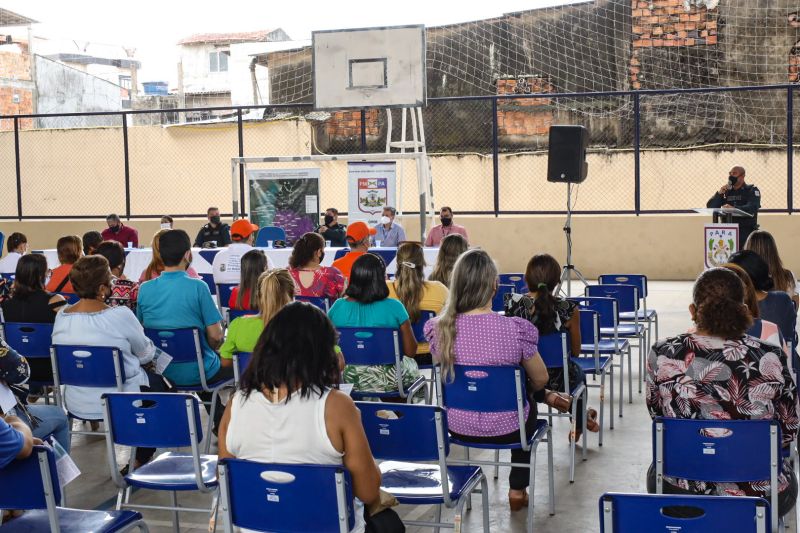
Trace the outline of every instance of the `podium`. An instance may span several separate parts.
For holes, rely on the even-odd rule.
[[[733,223],[733,217],[744,218],[753,218],[753,215],[737,208],[695,208],[692,210],[700,214],[712,215],[715,223],[721,220],[724,223],[728,224]]]

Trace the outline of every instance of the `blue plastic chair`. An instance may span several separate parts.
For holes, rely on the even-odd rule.
[[[529,469],[529,504],[527,518],[527,531],[532,532],[533,526],[536,457],[536,451],[542,440],[547,442],[548,463],[549,499],[550,515],[555,514],[555,501],[552,438],[551,426],[545,420],[538,420],[534,431],[530,434],[526,433],[524,408],[527,403],[524,368],[517,366],[476,366],[454,365],[452,378],[442,375],[442,400],[445,410],[456,409],[475,413],[516,412],[520,423],[520,441],[512,444],[495,444],[464,441],[451,437],[450,442],[465,447],[466,460],[449,459],[450,464],[459,464],[524,467]],[[514,449],[531,450],[530,464],[522,464],[499,461],[499,451]],[[496,450],[494,461],[469,460],[469,448]]]
[[[561,332],[540,336],[537,347],[540,355],[548,369],[563,368],[564,390],[573,397],[571,413],[554,412],[552,407],[548,406],[548,423],[552,426],[552,417],[559,417],[571,418],[571,431],[576,431],[576,425],[578,404],[577,397],[583,397],[583,420],[582,435],[583,439],[582,454],[582,459],[586,461],[586,453],[588,444],[586,424],[587,416],[587,390],[584,383],[570,383],[569,378],[568,364],[570,357],[567,333]],[[574,439],[570,439],[570,466],[569,471],[570,483],[574,482],[576,443]]]
[[[492,310],[495,312],[501,312],[504,310],[505,294],[512,294],[516,292],[515,286],[512,284],[505,284],[499,283],[497,289],[497,290],[492,300]]]
[[[580,366],[585,375],[595,377],[599,375],[601,380],[599,385],[587,383],[587,387],[600,389],[599,423],[600,429],[598,437],[598,447],[603,445],[603,428],[605,405],[605,379],[607,374],[610,379],[610,403],[613,416],[614,395],[614,385],[613,360],[611,356],[601,355],[599,350],[600,336],[598,312],[588,309],[579,309],[581,340],[581,354],[589,354],[588,358],[580,355],[572,357],[572,361]],[[610,429],[614,429],[614,417],[610,415]]]
[[[201,280],[205,282],[209,289],[210,293],[212,296],[217,294],[217,290],[216,285],[214,281],[212,273],[199,273]]]
[[[82,533],[88,531],[96,533],[106,533],[126,531],[136,528],[143,532],[149,531],[140,513],[131,511],[93,511],[59,507],[62,496],[53,450],[45,446],[34,446],[33,451],[29,457],[13,461],[0,471],[0,487],[14,490],[0,490],[0,508],[27,510],[23,515],[6,524],[0,526],[0,532],[25,532],[46,531],[66,533]]]
[[[676,533],[707,533],[713,531],[744,533],[764,533],[770,530],[770,515],[768,502],[762,498],[740,497],[663,495],[605,493],[599,500],[600,524],[600,533],[627,533],[637,531]],[[681,507],[683,518],[675,517],[676,507]],[[685,518],[687,512],[694,517]]]
[[[525,294],[529,292],[525,279],[525,275],[522,273],[507,273],[505,274],[499,274],[499,283],[505,285],[513,285],[516,293]]]
[[[663,494],[664,476],[700,481],[728,483],[769,480],[770,490],[770,503],[772,530],[776,532],[779,526],[778,511],[778,477],[781,461],[781,431],[777,420],[705,420],[658,417],[653,421],[652,441],[656,478],[656,493]]]
[[[312,304],[322,310],[326,313],[330,310],[331,302],[328,298],[323,297],[319,297],[301,296],[297,295],[299,296],[295,296],[295,300]]]
[[[655,331],[655,339],[657,340],[659,336],[659,324],[657,311],[647,307],[648,285],[648,279],[646,275],[638,274],[604,274],[599,276],[598,283],[606,285],[613,284],[623,284],[636,285],[639,289],[639,296],[642,300],[642,304],[637,314],[638,319],[648,322],[648,337],[650,346],[654,342],[649,330],[651,323],[654,327]],[[630,313],[620,312],[620,319],[624,322],[630,322],[636,317]]]
[[[450,450],[445,411],[439,406],[421,405],[387,404],[367,402],[357,402],[362,421],[372,454],[380,462],[381,478],[381,488],[396,497],[399,503],[413,505],[437,505],[435,522],[423,521],[404,521],[406,525],[433,527],[453,527],[441,521],[442,504],[448,508],[456,508],[456,516],[463,518],[463,508],[470,495],[479,485],[482,498],[483,530],[489,532],[489,515],[488,486],[481,467],[468,465],[447,465],[447,458]],[[388,410],[396,415],[389,417],[382,416]]]
[[[188,392],[197,392],[202,391],[212,393],[209,420],[211,424],[214,419],[216,408],[216,400],[221,389],[226,386],[233,383],[233,379],[218,379],[214,381],[209,381],[205,373],[202,345],[200,339],[200,331],[195,328],[165,329],[145,328],[145,334],[152,340],[154,344],[174,358],[170,364],[181,363],[195,364],[199,367],[200,385],[176,385],[177,390]],[[211,437],[207,436],[204,448],[204,454],[210,451]]]
[[[254,310],[245,310],[231,309],[227,309],[225,315],[227,324],[230,325],[234,320],[243,316],[253,316],[258,315],[258,311]]]
[[[249,363],[252,356],[252,352],[234,352],[232,355],[233,359],[234,379],[234,386],[238,388],[243,373]]]
[[[264,532],[303,533],[311,531],[321,533],[347,533],[354,527],[355,521],[351,475],[344,467],[335,465],[269,464],[236,459],[224,459],[219,462],[219,470],[221,493],[221,511],[225,533],[233,533],[235,527]]]
[[[29,359],[51,359],[50,348],[52,341],[53,324],[35,323],[19,323],[7,322],[0,324],[0,334],[7,344],[21,355]],[[30,386],[54,386],[53,379],[45,381],[27,381]]]
[[[255,243],[255,247],[267,247],[270,240],[271,241],[287,241],[287,236],[285,231],[283,228],[276,226],[263,226],[258,232]]]
[[[411,324],[412,329],[415,339],[419,343],[427,343],[427,340],[424,335],[424,324],[437,315],[432,311],[421,310],[419,319]],[[434,390],[438,391],[437,382],[435,371],[436,363],[429,364],[418,364],[419,370],[427,370],[431,371],[431,377],[426,379],[428,386],[428,395],[426,399],[427,403],[431,403]]]
[[[237,283],[230,284],[228,283],[220,283],[216,284],[216,288],[218,300],[218,304],[220,309],[224,309],[229,308],[229,303],[230,297],[234,288],[238,287]]]
[[[6,280],[6,281],[9,285],[10,286],[13,282],[15,278],[15,274],[13,273],[0,273],[0,277],[1,277]]]
[[[369,366],[381,365],[394,366],[398,392],[374,392],[353,390],[351,396],[355,399],[361,399],[366,397],[389,398],[403,398],[410,404],[414,396],[422,387],[427,388],[427,383],[424,377],[420,375],[406,390],[403,384],[401,366],[401,359],[403,355],[400,349],[399,330],[390,328],[370,328],[343,327],[337,328],[339,333],[339,345],[342,351],[346,364]]]
[[[217,455],[200,455],[199,446],[203,436],[198,399],[190,394],[166,393],[106,393],[102,398],[106,428],[106,452],[113,480],[118,489],[116,509],[132,508],[172,510],[174,530],[179,531],[179,512],[213,512],[215,501],[208,510],[183,507],[178,507],[177,495],[179,491],[199,491],[203,493],[215,493],[218,485],[217,474]],[[171,492],[172,506],[130,504],[130,497],[133,488]],[[168,451],[160,454],[145,465],[134,469],[135,447],[162,448],[191,448],[191,453]],[[120,474],[115,452],[115,445],[131,447],[129,471],[124,477]]]

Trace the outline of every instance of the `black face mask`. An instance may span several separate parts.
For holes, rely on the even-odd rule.
[[[324,218],[324,223],[325,225],[329,225],[333,222],[334,218],[332,215],[325,215]]]
[[[441,222],[443,226],[450,226],[452,222],[452,218],[448,217],[440,217]]]
[[[120,231],[121,227],[120,225],[110,226],[111,231],[116,234],[117,233]]]
[[[321,263],[323,262],[325,255],[324,251],[323,250],[320,254],[319,261]]]
[[[729,182],[732,188],[737,183],[738,179],[736,176],[730,175],[729,176]]]
[[[220,216],[214,216],[210,217],[210,222],[215,225],[219,225],[221,221],[221,220]]]

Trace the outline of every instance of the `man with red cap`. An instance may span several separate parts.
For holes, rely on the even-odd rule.
[[[356,259],[368,252],[370,236],[375,235],[376,231],[374,228],[370,228],[367,224],[361,221],[351,223],[347,226],[346,237],[350,250],[347,254],[333,262],[332,266],[339,269],[347,280],[349,279],[352,266]]]
[[[232,243],[226,248],[217,253],[213,260],[212,267],[213,276],[215,284],[238,284],[240,281],[241,266],[240,268],[241,257],[246,253],[252,249],[259,227],[246,219],[238,219],[230,226],[230,231]]]

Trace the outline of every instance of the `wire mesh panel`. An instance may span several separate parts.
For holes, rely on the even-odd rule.
[[[0,188],[3,192],[0,196],[0,217],[4,217],[17,216],[17,205],[16,164],[14,142],[13,121],[7,121],[11,123],[11,131],[1,131],[3,126],[2,122],[0,122]]]

